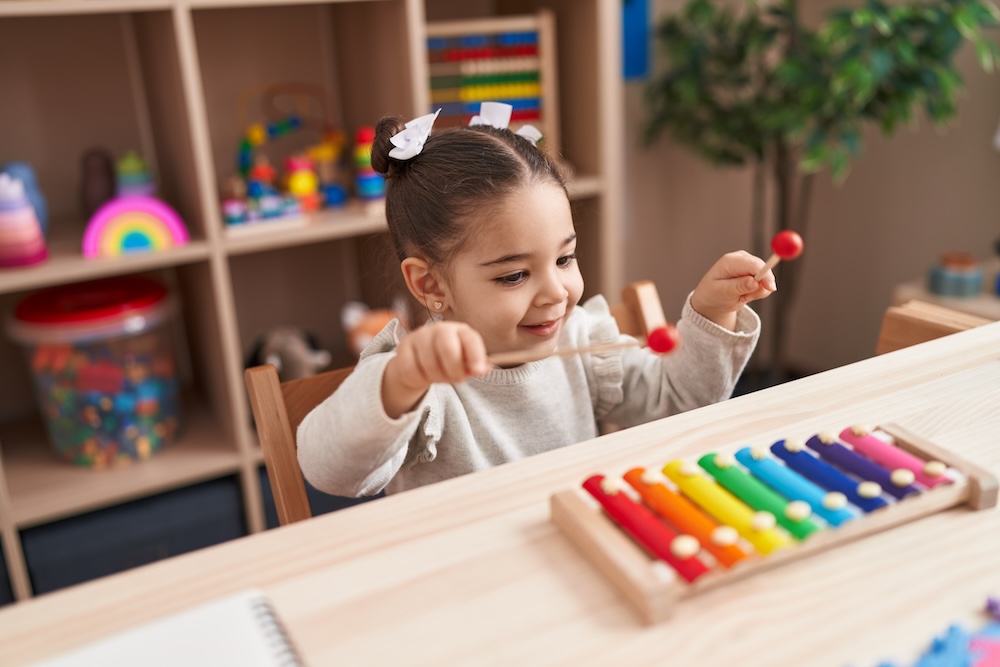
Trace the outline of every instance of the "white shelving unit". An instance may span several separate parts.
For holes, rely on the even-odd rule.
[[[558,52],[560,126],[563,155],[575,174],[570,189],[588,292],[617,295],[623,283],[623,101],[620,79],[620,6],[615,0],[583,0],[495,2],[432,0],[23,0],[0,3],[0,81],[4,82],[4,104],[0,106],[0,162],[20,159],[33,165],[50,208],[49,260],[32,268],[0,269],[0,312],[4,315],[31,290],[101,277],[145,273],[170,283],[183,305],[177,321],[184,398],[183,429],[178,441],[147,461],[107,472],[73,467],[52,455],[33,401],[30,377],[19,347],[4,337],[0,343],[0,539],[16,599],[33,595],[20,540],[21,530],[226,475],[240,477],[249,533],[265,529],[259,473],[262,457],[252,429],[243,380],[244,357],[260,330],[291,323],[314,333],[338,366],[352,362],[339,322],[339,309],[346,299],[360,298],[377,305],[390,302],[386,287],[398,273],[386,248],[384,215],[377,208],[353,202],[344,208],[319,212],[303,222],[229,233],[220,215],[219,191],[233,169],[241,128],[239,102],[248,89],[283,80],[319,85],[334,100],[334,120],[350,139],[358,126],[371,125],[385,112],[415,117],[428,107],[425,28],[428,21],[530,13],[545,7],[554,11]],[[159,183],[158,195],[177,209],[192,235],[190,244],[167,252],[100,260],[84,260],[79,249],[85,221],[78,202],[80,156],[96,145],[118,156],[137,149],[148,162]]]

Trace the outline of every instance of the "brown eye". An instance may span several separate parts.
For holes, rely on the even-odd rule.
[[[524,281],[527,277],[527,272],[522,271],[511,274],[495,279],[495,282],[500,285],[509,286],[517,285]]]
[[[572,265],[576,258],[576,254],[575,253],[561,257],[557,261],[557,266],[565,268]]]

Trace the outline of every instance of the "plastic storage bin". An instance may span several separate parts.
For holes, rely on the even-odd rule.
[[[34,380],[38,403],[48,432],[58,456],[82,466],[103,467],[148,458],[173,439],[179,427],[178,384],[170,322],[175,306],[165,286],[149,277],[131,276],[98,280],[45,289],[31,294],[19,302],[8,324],[9,335],[24,347]]]

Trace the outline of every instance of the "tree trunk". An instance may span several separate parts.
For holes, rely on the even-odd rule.
[[[780,263],[774,269],[778,290],[772,297],[773,301],[770,338],[771,381],[776,384],[786,381],[789,377],[786,358],[787,317],[790,300],[782,287],[788,263]],[[775,213],[776,231],[791,229],[793,177],[795,172],[790,149],[787,144],[780,140],[776,142],[774,157]]]

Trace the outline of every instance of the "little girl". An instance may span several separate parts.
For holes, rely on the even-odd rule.
[[[756,344],[761,322],[747,304],[776,290],[771,272],[758,282],[753,277],[765,262],[743,251],[726,254],[712,266],[688,298],[677,326],[683,343],[666,357],[642,348],[543,359],[508,368],[492,367],[486,354],[523,350],[542,355],[560,346],[582,346],[630,339],[620,334],[605,299],[596,295],[577,307],[584,288],[575,253],[577,239],[563,177],[555,163],[534,145],[538,132],[522,127],[523,137],[507,129],[511,107],[487,102],[471,126],[430,133],[434,113],[402,125],[398,119],[383,118],[377,126],[371,164],[387,178],[386,215],[407,288],[432,314],[431,322],[410,332],[393,320],[370,342],[347,381],[303,420],[297,434],[299,463],[306,479],[321,491],[346,497],[396,492],[486,468],[595,437],[602,419],[625,427],[727,399]]]

